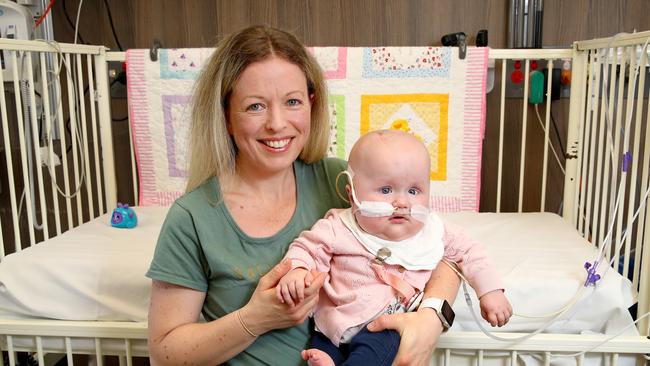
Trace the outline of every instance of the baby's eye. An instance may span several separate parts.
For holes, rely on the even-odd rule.
[[[264,107],[262,103],[256,103],[249,105],[246,109],[247,111],[258,112],[256,111],[261,111],[263,108]]]
[[[416,188],[410,188],[408,191],[408,193],[412,195],[416,195],[420,193],[420,190]]]
[[[287,101],[287,105],[291,106],[292,107],[298,106],[302,104],[302,101],[298,99],[291,99]]]
[[[379,189],[382,194],[390,194],[392,192],[392,188],[390,187],[383,187]]]

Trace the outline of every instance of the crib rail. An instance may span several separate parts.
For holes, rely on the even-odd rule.
[[[632,280],[634,288],[639,290],[638,314],[644,314],[650,310],[650,294],[646,285],[641,286],[642,279],[650,279],[650,254],[645,246],[650,236],[650,229],[647,224],[647,216],[650,212],[647,204],[650,170],[650,108],[647,83],[648,66],[648,44],[650,40],[650,32],[632,34],[620,34],[609,38],[575,43],[574,69],[580,82],[576,84],[576,97],[571,100],[575,104],[573,129],[568,132],[576,156],[566,168],[573,170],[575,184],[565,191],[565,217],[571,221],[584,237],[603,250],[603,260]],[[648,322],[645,318],[638,324],[643,334],[648,334]]]
[[[639,314],[647,313],[650,301],[647,286],[650,256],[643,248],[650,230],[645,223],[650,211],[642,207],[636,220],[632,220],[637,209],[645,202],[650,164],[650,148],[644,149],[648,140],[648,98],[639,91],[645,90],[647,58],[642,46],[650,33],[577,43],[572,50],[490,50],[490,62],[494,65],[495,86],[489,97],[483,156],[493,153],[498,159],[483,162],[483,189],[494,189],[494,201],[481,203],[481,211],[558,211],[588,239],[601,248],[611,226],[614,248],[603,252],[613,267],[632,280],[639,292]],[[0,210],[0,257],[60,234],[108,211],[117,203],[109,97],[107,61],[125,61],[125,54],[108,52],[102,47],[63,45],[0,39],[0,49],[5,67],[0,75],[2,131],[0,150]],[[99,365],[103,355],[121,356],[130,364],[132,357],[146,356],[146,325],[139,323],[36,321],[32,322],[0,320],[0,348],[9,351],[10,362],[16,351],[35,352],[41,360],[48,354],[85,354],[97,356]],[[507,358],[512,365],[532,353],[548,365],[556,352],[569,353],[587,350],[606,338],[602,336],[540,334],[529,340],[510,345],[493,341],[483,334],[445,334],[440,340],[435,358],[438,365],[460,365],[459,359],[469,357],[469,364],[481,364],[492,357]],[[550,74],[565,60],[571,61],[572,71],[570,100],[550,101],[555,80],[546,78],[544,101],[536,107],[527,103],[533,62]],[[607,358],[606,364],[616,365],[618,358],[628,354],[638,355],[638,364],[645,364],[644,354],[650,353],[649,341],[639,337],[619,337],[589,352]],[[513,65],[518,62],[523,76],[521,85],[515,87],[508,81]],[[553,108],[560,128],[559,139],[565,139],[563,152],[553,134]],[[131,144],[131,165],[137,202],[137,175]],[[643,319],[639,327],[642,334],[648,334],[648,323]],[[521,88],[521,94],[514,98],[509,88]],[[514,192],[517,198],[512,201],[505,199]],[[55,154],[60,158],[61,164],[55,167]],[[574,357],[581,365],[583,355]],[[23,208],[19,204],[24,191]]]
[[[121,364],[132,365],[134,357],[148,357],[147,344],[147,332],[146,323],[69,321],[47,320],[20,321],[2,320],[0,324],[0,334],[4,334],[0,341],[0,347],[8,352],[8,360],[10,366],[16,365],[16,352],[26,352],[33,353],[39,364],[43,366],[46,355],[58,355],[66,360],[68,365],[74,365],[73,355],[88,355],[94,357],[97,365],[101,366],[105,356],[118,356]]]
[[[528,340],[510,344],[502,342],[496,342],[479,332],[450,332],[440,337],[432,365],[477,365],[488,364],[495,359],[508,360],[511,365],[516,365],[524,357],[533,357],[547,365],[557,358],[572,359],[581,364],[588,357],[600,359],[606,364],[617,365],[618,359],[625,356],[636,358],[638,365],[644,365],[650,349],[650,341],[639,336],[620,336],[604,343],[603,335],[539,334]],[[2,320],[0,324],[0,347],[9,351],[9,365],[15,365],[15,352],[32,352],[42,365],[46,355],[54,354],[66,358],[68,366],[73,364],[72,354],[89,355],[95,357],[97,365],[102,365],[104,356],[119,356],[122,364],[132,365],[134,357],[147,357],[146,338],[147,334],[146,323],[57,321],[51,320],[18,321]],[[522,337],[517,333],[499,333],[503,337]]]
[[[0,74],[0,113],[2,117],[2,141],[0,165],[0,209],[0,257],[64,232],[102,214],[115,205],[115,177],[109,99],[105,94],[108,90],[104,47],[60,44],[53,42],[0,39],[0,52],[3,70]]]

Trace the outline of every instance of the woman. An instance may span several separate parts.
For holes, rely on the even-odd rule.
[[[149,348],[152,361],[157,364],[175,364],[286,365],[302,364],[300,351],[306,347],[309,334],[307,318],[315,304],[325,276],[314,272],[301,305],[290,307],[274,298],[276,282],[291,268],[289,263],[279,263],[290,243],[301,231],[309,228],[330,208],[348,206],[337,195],[332,181],[346,166],[342,160],[325,158],[329,132],[326,88],[320,67],[295,37],[277,29],[259,26],[248,28],[227,37],[220,43],[197,81],[192,114],[189,179],[186,193],[171,208],[162,229],[148,276],[153,279],[149,321]],[[426,364],[442,329],[440,321],[430,308],[419,312],[381,317],[368,326],[371,331],[395,328],[402,337],[396,364]],[[458,281],[452,271],[441,266],[429,281],[427,295],[453,300],[458,288]],[[207,322],[198,322],[201,312]]]

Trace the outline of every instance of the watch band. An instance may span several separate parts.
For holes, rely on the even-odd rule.
[[[436,313],[440,319],[443,326],[443,332],[448,330],[452,326],[455,315],[451,307],[446,300],[438,298],[433,297],[429,297],[422,300],[418,308],[430,308],[436,311]]]

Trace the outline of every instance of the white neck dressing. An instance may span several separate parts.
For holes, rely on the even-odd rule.
[[[344,224],[361,244],[375,257],[381,248],[389,248],[391,255],[385,259],[385,263],[392,265],[400,265],[409,270],[430,270],[434,269],[442,258],[444,251],[443,238],[444,230],[444,226],[441,219],[436,215],[432,213],[429,214],[422,229],[412,237],[401,241],[391,241],[382,239],[365,232],[358,225],[351,209],[341,211],[340,216]]]

